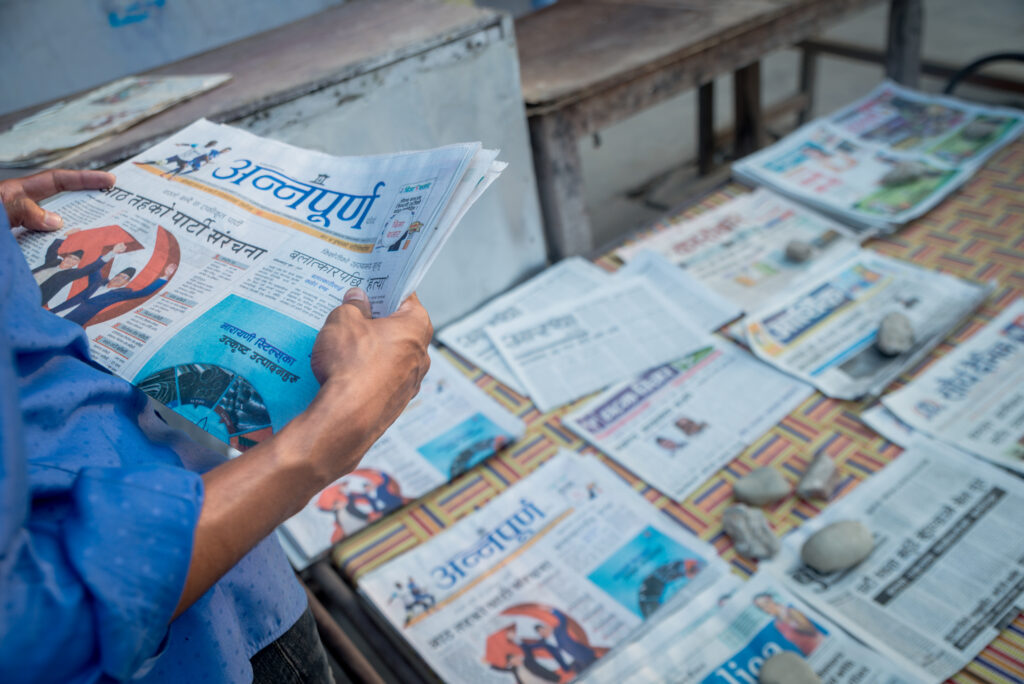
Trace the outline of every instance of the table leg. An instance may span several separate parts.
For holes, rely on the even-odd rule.
[[[552,260],[591,252],[594,248],[594,237],[585,207],[583,193],[582,167],[577,142],[577,132],[568,120],[558,112],[529,117],[531,142],[540,202],[548,241],[548,253]]]
[[[700,176],[704,176],[711,172],[714,165],[715,142],[714,135],[714,81],[710,81],[698,87],[698,172]]]
[[[797,124],[803,126],[810,118],[813,111],[818,56],[816,50],[806,45],[801,45],[801,58],[799,92],[805,96],[804,106],[798,111]]]
[[[891,0],[889,16],[886,68],[886,75],[897,82],[910,87],[917,87],[921,70],[923,15],[922,0]]]
[[[735,134],[734,155],[738,159],[759,149],[763,136],[763,122],[761,108],[761,85],[760,62],[756,62],[735,71],[733,76],[734,94],[734,126]]]

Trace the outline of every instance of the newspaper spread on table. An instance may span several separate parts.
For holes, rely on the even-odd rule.
[[[789,290],[811,271],[855,252],[859,247],[856,237],[844,226],[765,189],[759,189],[754,192],[738,196],[717,207],[688,220],[671,221],[667,228],[617,250],[617,255],[628,265],[647,251],[658,252],[716,293],[731,301],[745,312],[757,310],[774,297]],[[803,264],[786,259],[785,248],[792,239],[808,243],[813,249],[812,258]]]
[[[679,268],[661,254],[649,251],[641,251],[623,267],[615,272],[615,277],[644,277],[670,300],[678,303],[692,323],[701,330],[712,331],[739,317],[742,312],[738,306],[716,292],[687,272]]]
[[[670,598],[683,605],[730,571],[712,548],[671,521],[597,459],[563,451],[533,473],[445,531],[365,576],[359,589],[444,681],[504,684],[520,682],[569,681],[629,635]]]
[[[441,342],[489,374],[497,380],[522,395],[527,393],[513,371],[508,367],[484,330],[486,326],[513,320],[527,314],[534,313],[593,291],[609,282],[609,273],[581,257],[570,257],[553,265],[531,279],[495,299],[458,321],[444,328],[437,336]]]
[[[694,327],[676,303],[670,301],[645,278],[612,278],[611,284],[584,296],[509,322],[486,327],[485,331],[503,358],[526,388],[527,393],[540,410],[545,412],[634,375],[643,370],[676,358],[682,349],[691,349],[705,334]]]
[[[588,684],[749,684],[756,682],[763,663],[778,652],[791,651],[803,657],[825,684],[910,684],[914,681],[880,655],[851,638],[832,622],[800,601],[770,575],[761,571],[743,583],[734,575],[725,576],[686,606],[670,602],[640,629],[630,641],[615,648],[577,681]]]
[[[431,367],[421,384],[420,391],[395,422],[364,456],[357,468],[326,488],[309,502],[302,511],[283,524],[283,529],[302,556],[299,570],[337,542],[466,471],[521,437],[525,429],[523,423],[473,384],[440,353],[430,347]]]
[[[854,399],[879,392],[902,372],[922,357],[980,304],[987,294],[986,287],[868,251],[862,250],[847,260],[820,272],[788,297],[781,299],[744,319],[744,332],[749,346],[756,355],[814,385],[827,396],[845,399]],[[888,313],[901,313],[909,319],[914,333],[914,344],[910,350],[896,356],[885,356],[877,349],[876,340],[879,323]]]
[[[916,441],[907,451],[848,495],[783,538],[781,555],[761,568],[779,574],[794,593],[853,634],[901,666],[917,682],[940,682],[960,670],[1021,612],[1024,587],[1024,536],[1020,532],[1020,515],[1024,507],[1024,481],[939,442]],[[875,546],[869,557],[852,569],[822,575],[800,562],[800,547],[809,536],[829,523],[852,519],[864,523],[874,534]]]
[[[957,165],[971,164],[979,165],[993,153],[1019,136],[1024,128],[1024,111],[1005,107],[977,105],[955,97],[922,93],[885,80],[864,97],[830,115],[827,119],[832,125],[862,142],[890,150],[921,154],[938,164]]]
[[[244,451],[277,430],[305,408],[319,387],[309,365],[315,334],[349,288],[359,286],[366,290],[375,316],[390,313],[414,289],[462,210],[490,183],[503,166],[477,143],[383,156],[340,158],[301,149],[201,120],[116,168],[117,185],[109,190],[60,195],[46,206],[64,217],[66,228],[56,233],[24,232],[18,241],[41,289],[43,307],[86,328],[93,359],[232,446]]]
[[[91,141],[125,129],[178,103],[222,84],[232,77],[228,74],[209,74],[211,75],[126,77],[96,89],[80,97],[48,107],[16,123],[11,129],[0,133],[0,166],[13,167],[38,166],[65,152]]]
[[[887,440],[900,447],[905,448],[919,437],[919,433],[892,413],[883,403],[879,402],[860,413],[859,417],[862,422]]]
[[[983,328],[943,357],[904,387],[883,397],[882,403],[907,425],[976,455],[1024,474],[1024,300],[1017,299]]]
[[[808,385],[757,360],[722,339],[707,335],[670,363],[650,369],[631,380],[612,387],[563,419],[563,424],[673,499],[681,500],[809,396],[814,390]]]

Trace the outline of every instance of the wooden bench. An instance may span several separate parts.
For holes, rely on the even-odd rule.
[[[760,147],[763,127],[760,88],[760,59],[769,52],[797,44],[852,13],[875,4],[881,0],[560,0],[557,4],[516,20],[523,95],[526,105],[543,216],[552,258],[592,252],[596,247],[584,204],[578,139],[690,89],[699,87],[698,138],[698,164],[702,172],[709,170],[714,149],[712,105],[713,78],[728,73],[733,73],[735,118],[734,153],[739,157]],[[915,86],[920,63],[921,0],[891,0],[887,73],[899,82]],[[809,89],[810,68],[804,70],[803,85]]]

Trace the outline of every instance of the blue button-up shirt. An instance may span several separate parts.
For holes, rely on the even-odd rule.
[[[83,328],[41,309],[39,291],[0,208],[0,564],[0,682],[90,682],[133,679],[144,682],[251,682],[249,658],[296,622],[307,602],[275,539],[266,539],[174,622],[168,625],[184,586],[203,494],[200,472],[222,459],[165,426],[136,387],[92,365]]]

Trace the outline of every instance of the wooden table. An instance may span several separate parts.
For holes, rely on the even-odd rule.
[[[344,618],[362,635],[386,645],[376,648],[391,654],[387,666],[402,673],[383,680],[409,682],[433,678],[414,669],[426,667],[392,631],[375,625],[373,611],[361,605],[344,579],[356,584],[361,576],[439,533],[526,476],[562,448],[594,454],[670,518],[713,546],[740,576],[749,576],[758,565],[737,555],[721,524],[722,513],[732,502],[732,483],[755,467],[773,466],[794,483],[817,451],[827,450],[844,476],[835,497],[843,497],[901,453],[901,449],[873,432],[859,417],[868,404],[830,399],[817,392],[680,503],[672,500],[578,438],[560,422],[575,404],[546,414],[468,362],[445,349],[444,353],[476,384],[528,424],[522,440],[447,485],[343,541],[333,552],[334,570],[324,562],[315,567],[313,579],[346,608]],[[993,156],[973,179],[936,208],[894,234],[867,242],[868,249],[977,282],[995,282],[995,289],[984,306],[895,384],[902,385],[978,330],[1024,292],[1024,143],[1022,139]],[[1024,682],[1024,613],[951,681],[961,684]],[[779,536],[820,512],[823,502],[790,498],[764,511]],[[653,230],[662,230],[669,220],[694,217],[748,190],[731,183],[696,204],[665,218]],[[599,265],[613,271],[619,263],[612,252],[596,260]]]
[[[699,87],[698,140],[699,167],[706,172],[713,154],[712,86],[714,77],[730,72],[734,73],[735,157],[754,151],[761,144],[762,126],[759,60],[771,51],[796,44],[849,14],[875,4],[880,0],[561,0],[554,5],[516,20],[516,27],[524,100],[527,107],[537,180],[549,246],[553,258],[590,253],[596,247],[584,204],[579,139],[694,87]],[[920,61],[921,0],[891,0],[887,75],[907,85],[915,85]]]

